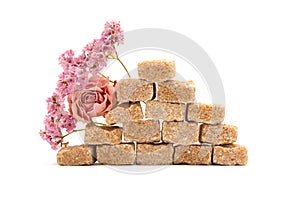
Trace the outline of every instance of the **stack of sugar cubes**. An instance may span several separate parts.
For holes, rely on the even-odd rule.
[[[152,61],[145,61],[138,64],[138,71],[139,79],[131,78],[123,79],[118,82],[116,91],[117,105],[109,112],[105,116],[106,121],[109,126],[98,126],[94,124],[90,124],[86,126],[84,142],[86,144],[77,147],[82,149],[76,154],[82,156],[74,162],[74,154],[72,159],[66,159],[77,149],[68,150],[67,147],[62,149],[57,158],[59,164],[64,165],[87,165],[92,164],[97,160],[99,164],[112,165],[166,165],[179,164],[202,165],[216,164],[217,165],[243,165],[247,164],[248,158],[246,146],[236,144],[238,130],[236,126],[223,124],[225,113],[224,106],[220,105],[208,104],[199,103],[195,102],[195,86],[193,81],[184,81],[172,80],[176,74],[175,61],[159,60]]]

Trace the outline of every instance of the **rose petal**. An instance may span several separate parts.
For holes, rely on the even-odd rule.
[[[94,107],[95,111],[98,117],[99,116],[103,116],[107,110],[107,100],[105,97],[104,100],[102,103],[95,104]]]

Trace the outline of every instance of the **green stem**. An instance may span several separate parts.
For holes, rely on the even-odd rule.
[[[126,72],[129,78],[131,78],[131,77],[126,67],[123,62],[118,58],[120,57],[117,57],[117,59],[121,65],[122,65]]]
[[[116,58],[118,61],[123,67],[127,74],[130,79],[131,77],[126,67],[122,61],[121,61],[115,48],[116,47],[113,47],[115,51],[116,55]]]
[[[100,72],[98,72],[102,77],[107,78],[109,78]],[[109,79],[109,82],[113,83],[115,82]]]
[[[104,126],[111,126],[111,125],[98,122],[91,121],[94,123],[94,124]]]
[[[77,130],[73,130],[73,131],[66,134],[62,136],[57,136],[60,137],[62,139],[73,133],[81,131],[85,130],[84,129],[81,129]]]

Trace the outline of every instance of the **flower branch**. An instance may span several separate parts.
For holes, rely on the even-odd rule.
[[[116,85],[116,81],[111,80],[101,72],[104,68],[108,66],[108,60],[115,59],[120,63],[130,78],[130,75],[126,67],[119,57],[115,47],[124,43],[124,32],[121,27],[119,22],[115,21],[111,21],[106,23],[100,39],[95,39],[84,47],[81,53],[76,58],[74,50],[68,50],[59,56],[59,63],[64,71],[59,76],[55,92],[47,100],[47,107],[48,111],[44,120],[44,130],[40,130],[39,135],[51,145],[52,149],[58,149],[60,145],[69,144],[63,140],[71,134],[83,130],[75,130],[77,122],[89,123],[93,117],[103,116],[112,109],[114,101],[114,94]],[[64,105],[67,98],[69,106]],[[96,122],[99,125],[106,126],[108,125]]]
[[[130,74],[123,62],[121,61],[116,50],[115,46],[112,47],[115,49],[116,59],[122,66],[126,72],[129,78],[131,78]]]

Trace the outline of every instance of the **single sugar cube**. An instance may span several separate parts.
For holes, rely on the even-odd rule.
[[[107,123],[111,125],[114,124],[119,124],[124,122],[140,120],[144,118],[140,102],[135,102],[137,103],[128,102],[130,103],[123,103],[117,106],[110,111],[105,115],[105,119]]]
[[[97,159],[100,164],[111,165],[130,165],[135,164],[135,149],[134,144],[119,144],[117,145],[101,145],[96,147],[96,149]]]
[[[106,144],[120,144],[122,141],[122,128],[114,126],[98,126],[90,124],[86,126],[84,138],[84,143],[87,144],[91,145]]]
[[[160,82],[168,80],[174,78],[176,74],[175,62],[174,61],[162,60],[152,60],[150,61],[145,61],[138,63],[138,74],[141,79],[144,79],[148,81],[155,82]]]
[[[116,90],[117,96],[117,101],[120,102],[139,101],[143,101],[152,100],[153,99],[155,95],[154,90],[154,84],[145,80],[130,78],[127,79],[121,79],[117,84]]]
[[[170,102],[177,103],[177,102],[181,103],[185,103],[194,102],[195,100],[195,86],[193,81],[188,81],[186,82],[174,80],[169,80],[162,82],[158,83],[157,94],[157,100],[164,102]]]
[[[202,124],[201,127],[200,142],[202,142],[209,143],[214,145],[231,144],[235,142],[236,142],[238,134],[238,127],[232,125],[224,124],[214,125]]]
[[[163,122],[162,134],[162,138],[163,142],[169,143],[180,144],[186,145],[195,143],[199,141],[199,124],[195,122]]]
[[[172,144],[137,144],[136,157],[137,161],[137,165],[171,165],[173,160],[173,148]]]
[[[178,145],[180,146],[176,146],[174,151],[174,164],[180,164],[199,165],[207,165],[211,164],[212,154],[212,148],[211,146],[197,145]]]
[[[150,118],[155,120],[159,120],[160,119],[166,121],[183,121],[185,118],[185,113],[186,107],[184,104],[176,103],[172,103],[162,102],[155,100],[151,101],[147,101],[146,103],[145,116],[146,118]]]
[[[157,142],[160,141],[160,125],[158,120],[141,120],[137,121],[125,122],[123,123],[124,135],[124,140],[129,141],[135,141],[141,143]]]
[[[219,146],[215,146],[213,150],[213,164],[224,165],[246,165],[248,161],[248,152],[245,146],[235,144],[231,144],[229,145]]]
[[[196,103],[192,103],[188,105],[187,114],[187,120],[189,121],[193,121],[202,123],[213,124],[217,124],[221,123],[224,119],[225,115],[225,110],[224,106],[220,105],[208,104]]]
[[[88,165],[92,165],[95,163],[94,150],[92,146],[90,147],[83,145],[77,145],[75,146],[71,146],[63,147],[58,151],[57,156],[57,162],[59,165],[74,166]]]

